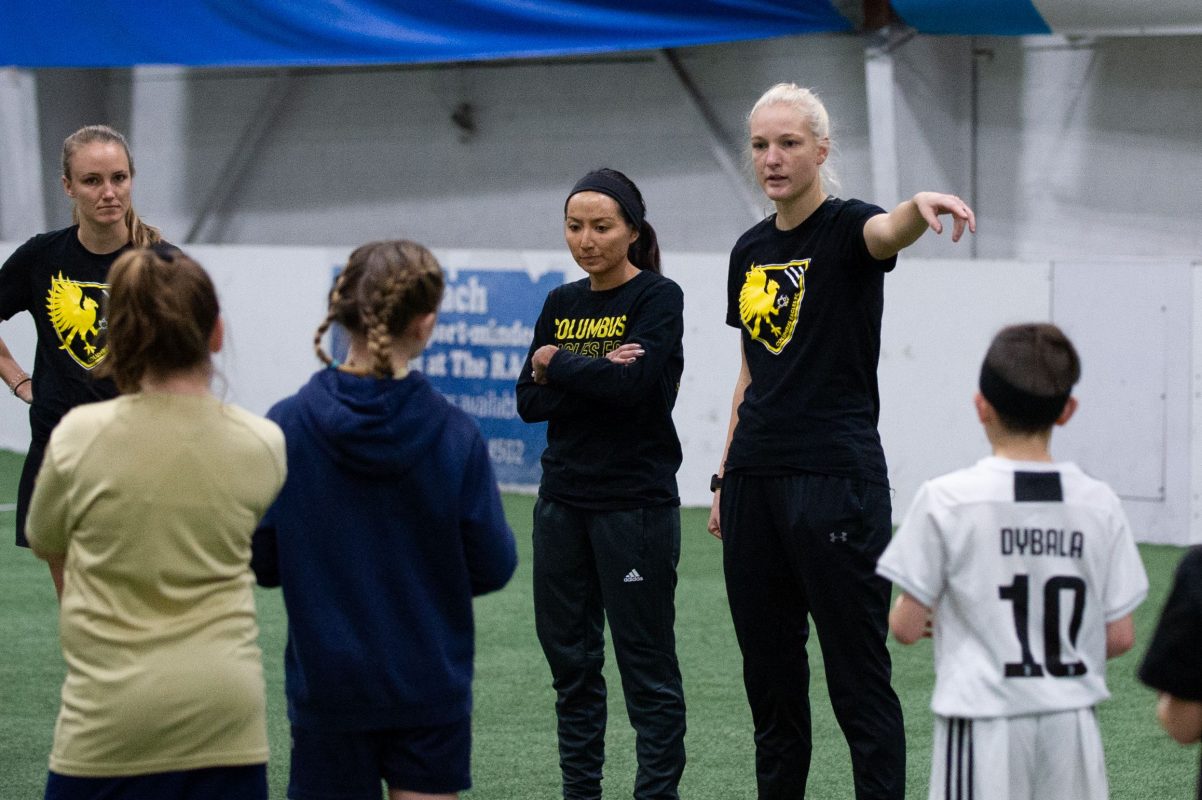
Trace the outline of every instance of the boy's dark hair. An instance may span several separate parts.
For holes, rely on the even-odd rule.
[[[1060,416],[1081,373],[1080,359],[1072,343],[1058,327],[1049,323],[1028,323],[1006,327],[995,336],[987,352],[982,366],[980,382],[981,393],[995,409],[1004,428],[1014,433],[1033,434],[1048,430]]]

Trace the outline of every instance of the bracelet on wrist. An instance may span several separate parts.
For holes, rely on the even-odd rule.
[[[15,382],[10,385],[10,391],[15,397],[19,388],[26,383],[31,382],[32,378],[28,374],[22,373]]]

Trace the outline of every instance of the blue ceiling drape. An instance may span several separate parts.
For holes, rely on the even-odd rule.
[[[0,0],[0,67],[125,67],[142,64],[198,66],[327,66],[443,62],[563,56],[665,48],[812,33],[852,31],[853,25],[836,7],[848,8],[848,0]],[[923,34],[1010,36],[1047,33],[1155,31],[1202,34],[1202,0],[951,0],[890,0],[902,22]]]
[[[851,30],[851,23],[826,0],[374,0],[244,0],[4,0],[0,5],[0,65],[27,67],[122,67],[140,64],[168,64],[192,66],[300,66],[410,63],[554,56],[671,47],[809,33]]]

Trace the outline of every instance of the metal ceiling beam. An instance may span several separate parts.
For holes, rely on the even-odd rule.
[[[745,172],[738,167],[736,156],[732,155],[732,148],[713,109],[698,88],[674,50],[666,49],[660,51],[664,59],[677,78],[701,119],[713,157],[748,211],[750,220],[754,223],[765,219],[765,210],[758,195],[751,189]]]
[[[220,172],[214,185],[202,203],[199,211],[184,240],[188,245],[203,241],[214,241],[220,237],[220,221],[231,202],[237,195],[250,165],[259,155],[268,132],[274,128],[282,114],[294,86],[294,76],[291,70],[283,69],[277,71],[264,92],[256,114],[247,123]]]

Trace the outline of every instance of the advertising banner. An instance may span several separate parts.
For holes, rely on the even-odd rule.
[[[505,486],[537,486],[541,476],[540,458],[546,442],[546,423],[528,424],[517,417],[515,387],[533,336],[533,327],[547,294],[565,280],[562,272],[547,272],[536,280],[523,271],[469,270],[448,271],[448,282],[437,325],[425,354],[414,363],[452,403],[475,417],[487,442],[498,481]]]

